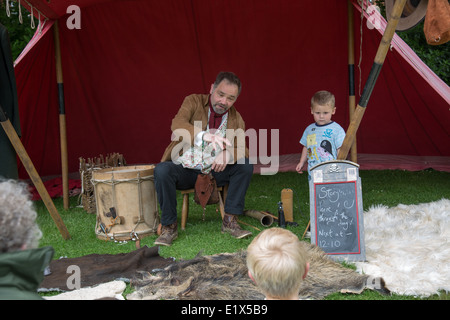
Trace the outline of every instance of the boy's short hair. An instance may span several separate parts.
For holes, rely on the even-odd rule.
[[[284,298],[293,295],[296,291],[297,295],[304,275],[307,270],[306,253],[302,246],[300,241],[296,235],[290,231],[282,228],[275,227],[275,228],[266,229],[256,236],[247,249],[247,266],[257,285],[263,293],[275,298]]]
[[[323,90],[315,93],[311,99],[311,108],[315,105],[320,105],[324,106],[327,105],[332,107],[333,109],[335,106],[335,96],[331,93],[327,91]]]

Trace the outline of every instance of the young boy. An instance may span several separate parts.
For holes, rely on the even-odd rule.
[[[313,166],[323,162],[337,159],[337,155],[345,137],[345,130],[338,124],[330,119],[336,113],[335,98],[333,94],[327,91],[317,91],[311,99],[311,112],[315,122],[306,128],[300,141],[303,146],[301,157],[296,169],[297,173],[301,173],[306,161],[308,162],[308,174]]]
[[[249,275],[265,296],[267,300],[299,300],[298,293],[303,280],[306,276],[309,268],[309,264],[306,260],[306,253],[301,245],[300,241],[296,235],[290,231],[286,229],[274,227],[263,231],[252,241],[247,250],[247,266],[249,271]]]

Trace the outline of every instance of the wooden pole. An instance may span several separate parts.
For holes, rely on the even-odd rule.
[[[37,190],[55,223],[61,234],[65,240],[70,239],[70,235],[55,206],[33,164],[16,132],[9,119],[8,119],[1,106],[0,107],[0,122],[4,130],[15,149],[21,161],[28,173]]]
[[[355,99],[355,92],[354,69],[354,27],[353,10],[353,6],[350,0],[348,0],[348,61],[349,83],[349,114],[350,122],[353,118],[356,104]],[[356,134],[351,149],[351,161],[357,163],[357,151]]]
[[[63,77],[61,59],[60,43],[59,38],[58,19],[54,24],[53,28],[54,34],[55,53],[56,65],[56,70],[58,91],[59,113],[60,139],[61,153],[62,175],[63,197],[63,202],[65,210],[69,209],[68,164],[67,145],[66,125],[65,110],[64,98]]]
[[[342,146],[340,149],[338,156],[338,160],[342,160],[346,159],[349,151],[355,139],[356,133],[361,121],[375,84],[380,72],[390,46],[391,41],[395,32],[396,28],[404,7],[407,0],[397,0],[394,5],[391,18],[388,23],[382,38],[375,57],[374,62],[363,91],[349,126]]]

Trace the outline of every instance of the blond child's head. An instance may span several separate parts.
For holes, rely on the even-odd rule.
[[[306,276],[309,266],[306,260],[306,254],[297,236],[288,230],[280,228],[271,228],[263,231],[252,241],[247,250],[247,266],[249,271],[249,275],[260,289],[265,295],[267,299],[298,299],[298,293],[302,281]]]
[[[330,123],[332,115],[334,115],[336,111],[335,102],[335,98],[333,94],[327,91],[317,91],[311,99],[311,114],[313,115],[315,122],[319,125],[324,125]]]
[[[332,93],[328,91],[323,90],[315,93],[311,99],[311,107],[312,109],[315,105],[330,106],[331,108],[335,108],[335,97]]]

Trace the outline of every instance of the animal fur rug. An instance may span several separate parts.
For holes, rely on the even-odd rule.
[[[132,280],[131,285],[137,290],[126,297],[130,300],[148,299],[150,300],[163,299],[194,300],[256,300],[265,299],[248,276],[248,270],[246,266],[246,250],[235,253],[227,253],[208,256],[197,255],[194,259],[176,262],[163,269],[153,270],[151,274],[147,272],[142,272],[139,279]],[[321,299],[327,295],[336,292],[360,293],[366,288],[374,289],[384,293],[390,292],[384,288],[382,279],[374,279],[367,275],[362,275],[333,261],[319,248],[306,242],[302,242],[308,253],[310,265],[310,269],[299,294],[299,299]]]
[[[65,258],[51,261],[49,268],[49,274],[45,276],[43,281],[40,286],[38,292],[55,291],[60,291],[64,292],[73,290],[67,287],[67,283],[73,272],[68,272],[69,266],[78,266],[80,269],[80,287],[83,288],[95,286],[118,279],[129,281],[129,279],[133,278],[137,270],[146,271],[150,271],[157,268],[163,268],[173,263],[173,259],[159,256],[159,246],[152,247],[142,246],[144,247],[128,253],[110,254],[92,254],[75,258]]]
[[[416,205],[401,205],[391,208],[384,206],[371,207],[364,215],[366,255],[367,262],[356,262],[357,271],[384,279],[389,290],[398,294],[424,297],[439,293],[439,290],[450,291],[450,200],[444,199],[439,201]]]
[[[124,300],[122,294],[126,287],[126,283],[123,281],[119,281],[116,280],[104,283],[99,285],[91,287],[86,287],[76,290],[65,292],[57,295],[51,296],[44,296],[43,298],[46,300]]]

